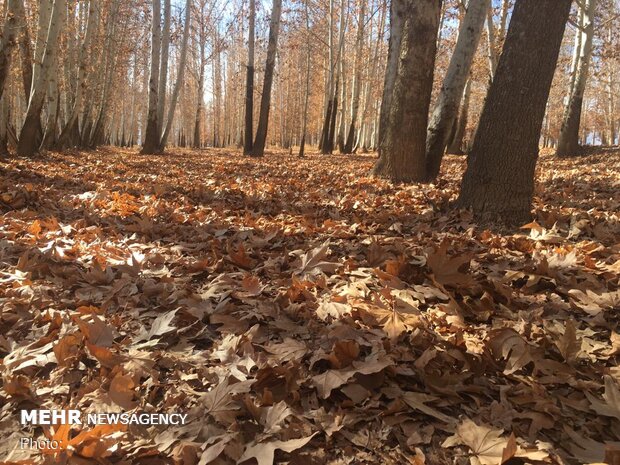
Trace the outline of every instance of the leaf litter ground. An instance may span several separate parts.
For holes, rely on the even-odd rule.
[[[539,163],[534,222],[512,232],[478,226],[467,211],[451,210],[465,160],[450,156],[437,185],[397,186],[368,176],[374,156],[310,156],[303,160],[275,152],[258,161],[225,150],[177,151],[161,156],[142,156],[133,151],[105,149],[95,152],[51,153],[42,158],[0,161],[0,459],[16,463],[230,464],[235,463],[345,464],[356,463],[416,464],[589,463],[618,460],[620,433],[620,371],[617,365],[620,256],[620,159],[617,151],[598,152],[577,159],[557,160],[546,153]],[[20,426],[19,410],[37,408],[108,412],[188,413],[188,423],[181,426],[106,425],[44,429]],[[19,437],[59,439],[63,452],[20,450]]]

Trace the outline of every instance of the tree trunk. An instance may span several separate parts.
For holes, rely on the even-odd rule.
[[[216,26],[215,31],[213,51],[214,57],[212,70],[213,74],[212,78],[213,86],[213,147],[221,147],[222,143],[220,134],[221,112],[221,96],[222,84],[221,61],[221,48],[219,32],[218,28]]]
[[[39,2],[39,9],[37,35],[35,43],[34,57],[34,61],[32,75],[32,81],[36,82],[40,73],[43,59],[43,55],[45,51],[48,30],[51,17],[52,7],[52,0],[43,0]]]
[[[159,74],[157,112],[158,137],[161,137],[162,133],[162,129],[164,122],[164,118],[166,99],[166,94],[168,79],[168,70],[169,52],[170,40],[171,18],[171,0],[164,0],[164,15],[161,52],[160,69]]]
[[[161,21],[160,0],[152,0],[152,11],[151,56],[149,84],[148,115],[143,147],[141,153],[144,154],[155,154],[159,148],[159,124],[157,119],[159,79],[159,75],[161,56]]]
[[[540,135],[547,102],[572,1],[568,0],[517,0],[513,13],[503,51],[500,58],[495,78],[490,88],[463,180],[458,205],[465,208],[472,208],[476,216],[498,218],[507,223],[526,222],[530,216],[531,205],[534,188],[534,172],[538,156]]]
[[[594,17],[596,6],[596,0],[584,0],[583,9],[584,20],[581,44],[581,49],[577,65],[575,68],[575,77],[573,89],[566,107],[558,143],[557,156],[562,157],[574,155],[580,153],[579,134],[583,104],[583,100],[589,74],[590,61],[592,57],[594,28]]]
[[[91,52],[91,45],[95,31],[99,21],[99,10],[100,6],[96,0],[89,0],[88,17],[84,42],[80,50],[79,55],[78,74],[73,105],[71,112],[58,140],[57,147],[60,151],[69,147],[74,146],[79,142],[75,137],[76,133],[79,134],[79,115],[85,91],[90,83],[87,79],[87,75],[89,68],[89,60]]]
[[[174,118],[177,102],[181,87],[183,86],[185,69],[187,60],[187,53],[189,38],[191,15],[191,0],[186,0],[186,11],[184,28],[178,69],[177,78],[171,97],[168,112],[166,126],[161,138],[160,145],[160,151],[164,151],[165,149]]]
[[[468,5],[467,12],[462,22],[456,46],[454,51],[436,104],[429,125],[426,144],[426,153],[427,175],[429,181],[433,180],[438,176],[442,160],[451,130],[458,115],[459,106],[483,29],[484,22],[491,4],[491,0],[470,0]]]
[[[390,33],[388,49],[388,55],[384,83],[380,114],[379,131],[379,138],[378,145],[380,151],[385,134],[394,87],[399,68],[399,61],[403,31],[408,2],[407,0],[392,0],[390,6]]]
[[[57,136],[58,116],[60,105],[59,91],[58,74],[58,57],[55,57],[53,67],[52,76],[49,81],[48,98],[47,109],[48,107],[48,113],[43,140],[40,148],[47,150],[51,148],[55,144]]]
[[[248,155],[252,152],[253,144],[253,115],[254,85],[255,50],[255,32],[256,0],[250,0],[249,5],[249,19],[248,42],[248,60],[246,74],[245,116],[244,145],[244,154]]]
[[[197,95],[197,104],[194,119],[194,128],[192,146],[194,148],[201,148],[201,136],[202,118],[204,99],[205,72],[206,62],[206,53],[207,27],[204,9],[207,3],[201,0],[200,6],[199,37],[199,71]]]
[[[341,153],[344,151],[344,128],[346,116],[346,87],[345,64],[346,50],[345,36],[347,25],[347,21],[348,13],[347,9],[348,5],[347,0],[341,0],[340,15],[338,56],[337,60],[338,64],[338,81],[340,85],[340,108],[336,103],[332,132],[332,151],[333,149],[335,140]],[[336,135],[336,124],[338,129]],[[338,88],[335,93],[338,95]]]
[[[374,169],[374,175],[386,177],[396,182],[409,182],[424,181],[426,177],[425,159],[428,116],[432,90],[437,38],[442,2],[438,0],[407,0],[404,5],[406,13],[399,53],[398,71],[396,75],[390,105],[381,109],[387,112],[384,138],[380,142],[380,157]]]
[[[282,4],[282,0],[273,0],[273,7],[271,16],[269,36],[265,71],[259,118],[256,136],[253,146],[252,156],[258,157],[263,156],[266,142],[267,135],[272,86],[276,56],[277,46],[280,24]]]
[[[308,113],[310,89],[310,77],[311,57],[310,34],[310,29],[309,8],[308,4],[309,0],[304,0],[305,14],[305,21],[307,38],[306,47],[306,67],[305,86],[304,101],[302,121],[302,134],[300,143],[299,154],[300,158],[304,157],[306,136],[307,131]]]
[[[7,12],[0,42],[0,98],[2,98],[6,78],[10,72],[12,52],[16,45],[19,20],[18,14],[20,10],[23,11],[23,5],[17,5],[24,0],[8,0],[8,5]]]
[[[472,81],[471,76],[467,81],[464,91],[462,101],[460,107],[460,113],[458,118],[455,122],[454,132],[449,143],[446,151],[451,154],[462,155],[465,153],[465,138],[469,117],[469,111],[471,99],[471,93]]]
[[[489,83],[493,80],[497,67],[498,59],[496,48],[497,41],[493,15],[494,17],[492,2],[489,2],[487,9],[486,27],[487,31],[487,48],[488,52],[489,74]],[[471,5],[471,0],[468,6],[468,12]]]
[[[45,98],[48,83],[50,76],[53,63],[57,52],[60,32],[62,29],[66,11],[66,0],[55,0],[47,35],[45,50],[39,75],[37,81],[33,83],[25,119],[21,129],[17,149],[18,156],[32,156],[37,152],[40,143],[41,121],[41,113]]]
[[[320,152],[324,154],[329,152],[328,142],[330,125],[332,117],[332,112],[336,110],[333,107],[333,103],[335,72],[334,47],[334,0],[329,0],[328,43],[328,69],[327,82],[325,88],[325,97],[324,101],[325,105],[325,115],[321,135],[321,141],[319,145]]]
[[[17,15],[19,19],[19,25],[22,29],[19,39],[19,43],[21,62],[23,86],[24,90],[24,95],[27,101],[29,99],[32,88],[32,76],[33,68],[31,48],[31,43],[27,20],[23,2],[23,0],[19,0],[15,5],[18,10]]]
[[[9,133],[8,135],[10,111],[9,113],[9,100],[5,97],[6,98],[0,98],[0,156],[4,156],[9,155],[8,145]]]
[[[347,154],[352,153],[353,149],[359,107],[361,82],[362,52],[363,52],[364,36],[365,8],[366,2],[362,1],[359,8],[358,25],[356,41],[353,84],[351,106],[351,120],[343,153]]]
[[[105,39],[105,63],[102,74],[103,80],[99,109],[92,129],[84,134],[83,142],[88,148],[93,149],[99,145],[106,143],[106,138],[105,129],[109,107],[111,102],[110,95],[116,70],[116,66],[119,59],[117,52],[118,48],[122,49],[124,41],[127,36],[126,31],[127,27],[127,17],[123,18],[123,24],[120,34],[117,30],[118,21],[117,20],[120,4],[122,0],[112,0],[112,6],[107,21]],[[115,111],[112,116],[111,128],[115,128],[116,115]],[[114,40],[117,36],[121,38],[118,40]]]

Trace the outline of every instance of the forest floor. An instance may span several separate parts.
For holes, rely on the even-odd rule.
[[[616,331],[620,316],[620,151],[608,150],[565,161],[544,154],[538,167],[534,222],[514,231],[479,228],[468,212],[450,209],[464,165],[463,157],[448,157],[437,185],[395,186],[368,176],[374,156],[311,155],[304,159],[273,152],[258,161],[226,150],[175,150],[162,156],[142,156],[131,150],[103,149],[94,152],[52,153],[38,159],[0,159],[0,460],[33,464],[58,458],[60,463],[189,464],[275,463],[306,464],[412,464],[589,463],[620,460],[620,436],[620,337]],[[129,411],[189,414],[184,426],[75,426],[46,431],[21,427],[19,411],[37,408],[106,412]],[[20,450],[18,438],[45,436],[61,440],[62,452]]]

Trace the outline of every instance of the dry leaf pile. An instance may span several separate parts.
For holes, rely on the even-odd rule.
[[[0,459],[15,463],[132,464],[406,464],[570,464],[620,460],[620,388],[618,314],[620,307],[620,157],[611,151],[568,161],[543,156],[539,167],[534,222],[511,232],[477,226],[468,212],[451,210],[465,160],[450,156],[438,185],[395,186],[368,176],[374,157],[311,156],[303,160],[276,153],[258,161],[225,151],[178,151],[162,156],[141,156],[133,151],[105,150],[90,153],[54,154],[35,160],[16,159],[0,161]],[[21,409],[79,409],[85,412],[188,413],[186,426],[104,425],[22,429],[19,414]],[[61,440],[63,452],[20,450],[16,441],[25,435]]]

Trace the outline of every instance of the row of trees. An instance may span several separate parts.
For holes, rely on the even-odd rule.
[[[559,156],[577,154],[582,144],[595,141],[611,144],[617,142],[619,35],[619,0],[550,1],[558,8],[547,19],[542,1],[504,0],[273,0],[268,4],[254,0],[183,0],[0,0],[5,19],[0,36],[0,152],[12,147],[19,155],[29,156],[43,149],[91,148],[101,144],[141,145],[144,153],[162,152],[168,143],[193,147],[235,145],[251,155],[261,156],[269,143],[292,149],[295,144],[302,155],[308,142],[327,155],[337,149],[342,153],[379,149],[381,154],[374,173],[399,181],[429,182],[438,177],[444,152],[471,151],[468,171],[464,180],[461,204],[483,210],[503,196],[513,212],[528,210],[533,181],[515,183],[515,172],[533,173],[539,143],[555,147]],[[502,161],[496,171],[487,156]],[[568,22],[571,33],[563,34]]]

